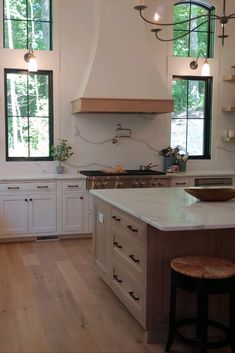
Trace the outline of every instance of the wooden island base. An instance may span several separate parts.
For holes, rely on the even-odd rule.
[[[95,206],[94,235],[94,260],[95,268],[110,287],[141,325],[145,331],[147,343],[154,343],[165,338],[168,325],[168,320],[170,285],[170,261],[174,258],[179,256],[196,254],[222,257],[231,260],[235,261],[235,229],[220,229],[180,231],[161,231],[95,197],[94,202]],[[177,303],[177,317],[193,317],[196,312],[196,298],[194,294],[179,291]],[[227,296],[210,296],[209,303],[209,317],[225,322],[228,310],[227,303]]]

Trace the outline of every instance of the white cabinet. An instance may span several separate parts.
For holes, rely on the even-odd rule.
[[[61,230],[63,234],[71,233],[75,234],[84,233],[85,231],[85,219],[86,221],[85,213],[86,207],[85,188],[85,184],[81,181],[62,181],[62,190],[61,213],[62,215]]]
[[[12,236],[20,234],[25,235],[42,234],[46,235],[57,232],[57,204],[56,183],[29,183],[0,184],[0,208],[2,236],[12,235]]]
[[[28,207],[27,202],[24,196],[18,195],[13,195],[11,196],[1,196],[0,199],[1,226],[1,235],[10,234],[28,234]]]
[[[57,218],[56,195],[52,194],[41,194],[39,195],[31,195],[28,202],[29,233],[55,233],[57,229]]]

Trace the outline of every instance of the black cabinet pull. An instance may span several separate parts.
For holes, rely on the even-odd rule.
[[[21,188],[17,186],[18,187],[8,187],[8,190],[19,190]]]
[[[141,299],[139,297],[135,296],[133,291],[129,291],[129,295],[136,301],[139,301]]]
[[[131,230],[133,232],[138,232],[138,231],[135,227],[134,229],[132,225],[128,225],[127,228]]]
[[[80,199],[83,200],[83,197],[81,195]]]
[[[78,185],[69,185],[66,187],[71,188],[78,188],[80,186]]]
[[[29,201],[32,202],[32,198],[30,198]]]
[[[130,256],[129,254],[129,258],[135,262],[135,263],[139,263],[140,261],[140,260],[135,258],[135,256],[131,254]]]
[[[113,242],[114,246],[115,246],[120,249],[121,249],[124,247],[121,245],[116,241]]]
[[[117,276],[119,275],[115,275],[113,276],[114,280],[115,280],[119,283],[120,283],[124,282]]]
[[[25,198],[25,202],[28,202],[27,198],[26,200]]]
[[[113,219],[118,222],[120,222],[122,220],[116,216],[112,216],[112,220]]]
[[[37,189],[48,189],[50,187],[47,185],[45,186],[37,186]]]

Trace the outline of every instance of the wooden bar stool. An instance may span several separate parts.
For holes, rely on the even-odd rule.
[[[204,256],[186,256],[173,259],[171,262],[171,289],[170,304],[169,327],[168,337],[165,351],[169,353],[175,334],[184,343],[188,345],[199,347],[201,353],[206,353],[208,349],[213,349],[225,347],[230,345],[233,353],[235,353],[235,263],[221,258]],[[224,294],[228,292],[230,301],[229,308],[229,328],[221,323],[213,320],[208,320],[208,294]],[[187,318],[179,320],[175,319],[176,307],[176,297],[177,287],[197,294],[197,318]],[[196,339],[192,339],[185,336],[178,331],[179,327],[189,324],[196,325],[197,333]],[[222,331],[225,337],[218,341],[208,342],[207,337],[208,325]]]

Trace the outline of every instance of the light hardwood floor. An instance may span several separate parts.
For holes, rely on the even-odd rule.
[[[91,249],[91,239],[80,239],[76,240],[32,242],[26,243],[0,244],[0,353],[26,352],[69,353],[75,352],[88,353],[102,352],[109,353],[115,352],[126,353],[164,353],[164,344],[147,345],[144,341],[144,334],[142,329],[111,291],[94,271],[92,266]],[[174,344],[171,353],[197,352],[179,344]],[[229,348],[223,352],[230,352]]]

